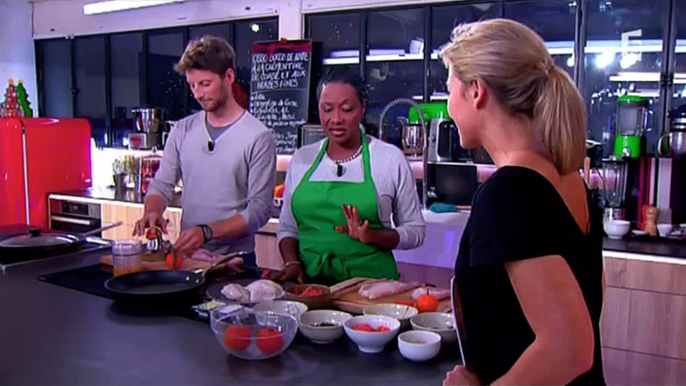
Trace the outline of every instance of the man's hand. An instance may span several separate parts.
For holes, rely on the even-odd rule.
[[[371,232],[369,228],[369,221],[367,220],[361,222],[357,208],[349,205],[341,205],[346,219],[347,225],[339,225],[334,228],[341,233],[347,233],[352,238],[360,241],[363,243],[371,243]]]
[[[201,227],[195,226],[182,231],[178,238],[173,245],[174,249],[188,256],[204,245],[204,237]]]
[[[147,229],[157,227],[161,228],[163,233],[167,235],[167,221],[163,218],[162,214],[155,212],[149,212],[136,222],[132,235],[135,236],[141,236],[145,235]]]
[[[481,383],[476,375],[470,370],[466,367],[462,366],[456,366],[453,370],[447,373],[446,378],[443,382],[443,386],[480,386]]]

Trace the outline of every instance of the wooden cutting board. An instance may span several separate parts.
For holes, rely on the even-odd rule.
[[[142,258],[143,270],[170,270],[170,268],[166,265],[163,253],[145,253]],[[182,267],[178,270],[190,271],[207,268],[213,263],[209,262],[185,258],[187,259],[183,259]],[[113,264],[112,255],[105,255],[100,258],[100,264],[107,266],[112,266]],[[241,257],[232,259],[232,263],[233,263],[239,266],[243,264]]]
[[[398,301],[412,301],[412,293],[415,289],[404,292],[387,297],[370,300],[358,294],[359,288],[363,285],[385,280],[362,278],[353,278],[335,285],[331,287],[334,306],[342,311],[358,314],[362,314],[365,307],[376,304],[391,303],[395,303]],[[439,301],[438,312],[450,312],[452,308],[450,297]],[[434,287],[422,286],[421,288],[436,288]]]

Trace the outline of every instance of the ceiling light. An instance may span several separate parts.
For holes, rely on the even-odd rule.
[[[104,13],[120,11],[166,4],[182,2],[184,0],[112,0],[108,1],[104,1],[87,4],[83,6],[83,13],[87,15],[99,14]]]

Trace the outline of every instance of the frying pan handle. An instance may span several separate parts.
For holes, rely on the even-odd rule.
[[[112,223],[96,229],[83,233],[80,235],[82,239],[84,239],[89,236],[117,227],[122,225],[123,223],[122,221],[119,221]]]
[[[240,252],[236,252],[230,253],[219,259],[208,267],[201,270],[195,272],[201,273],[203,276],[218,266],[222,264],[230,261],[234,259],[235,258],[249,254],[249,252],[241,251]]]

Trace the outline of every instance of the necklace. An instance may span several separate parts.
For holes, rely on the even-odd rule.
[[[362,151],[362,145],[360,145],[360,146],[353,155],[345,159],[339,160],[334,160],[332,159],[336,165],[336,176],[340,178],[343,174],[344,170],[342,164],[345,163],[349,162],[359,157]]]

